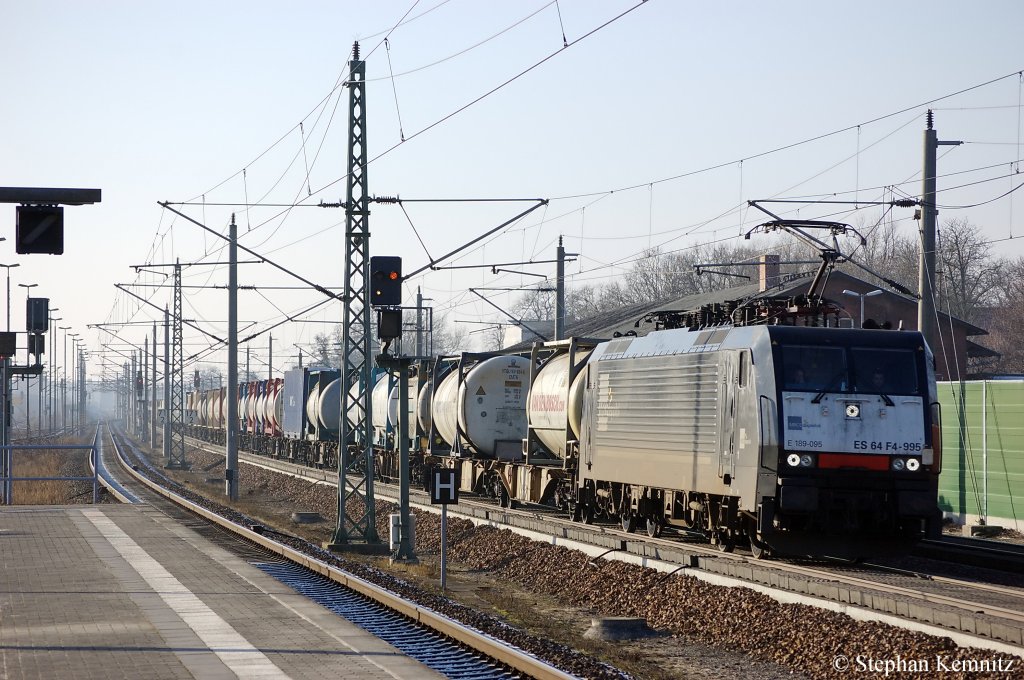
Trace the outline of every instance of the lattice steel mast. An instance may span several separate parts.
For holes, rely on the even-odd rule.
[[[367,172],[365,89],[365,62],[359,58],[359,42],[355,42],[350,64],[349,93],[350,130],[348,152],[344,278],[345,295],[343,308],[342,377],[340,384],[340,419],[338,469],[338,521],[331,545],[340,546],[354,542],[380,544],[375,524],[371,409],[370,310],[367,293],[369,274],[369,200]]]
[[[171,383],[170,415],[171,429],[171,440],[166,467],[181,469],[188,468],[185,456],[184,425],[183,344],[182,319],[182,285],[180,260],[176,260],[174,267],[174,280],[170,377]]]

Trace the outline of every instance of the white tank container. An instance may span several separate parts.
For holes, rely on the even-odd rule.
[[[449,445],[454,445],[458,425],[466,434],[470,442],[479,453],[490,456],[495,454],[497,441],[515,442],[524,438],[527,432],[526,401],[529,361],[521,357],[501,356],[482,361],[469,371],[461,386],[457,387],[458,371],[452,373],[439,385],[432,401],[431,411],[435,429]]]
[[[284,398],[283,381],[281,381],[275,393],[275,398],[273,406],[275,422],[275,426],[280,430],[283,429],[284,413],[285,402]]]
[[[455,442],[458,422],[458,371],[451,371],[438,385],[432,397],[431,410],[431,421],[436,432],[450,447]]]
[[[585,383],[582,372],[569,388],[570,365],[568,352],[556,357],[544,365],[538,372],[531,386],[527,410],[528,421],[543,446],[554,455],[564,457],[566,453],[566,429],[568,425],[576,439],[578,439],[582,414],[583,388]],[[585,362],[589,356],[589,352],[577,356],[577,363]]]
[[[202,396],[199,403],[198,417],[205,425],[212,428],[216,427],[213,410],[214,406],[214,390],[208,390],[203,392]]]
[[[272,428],[279,429],[283,414],[283,403],[281,397],[281,384],[278,379],[271,381],[268,385],[268,392],[266,396],[264,406],[265,422],[269,423]]]
[[[224,392],[218,389],[211,392],[209,401],[210,405],[210,422],[213,427],[224,428]]]
[[[323,427],[323,424],[319,422],[318,415],[318,402],[320,389],[320,385],[316,384],[311,389],[306,401],[306,413],[309,423],[315,427]]]
[[[340,427],[340,378],[332,381],[326,387],[321,389],[316,401],[316,415],[322,427],[331,430],[338,430]]]
[[[355,401],[359,396],[359,390],[358,385],[352,385],[348,390],[348,425],[355,425],[355,421],[352,415],[357,412]],[[384,380],[384,374],[377,376],[377,385],[373,385],[375,390],[382,380]],[[376,403],[378,400],[376,391],[369,397]],[[340,411],[341,407],[340,403],[335,403],[335,409]],[[373,423],[373,415],[371,412],[371,423]],[[335,385],[332,382],[328,387]],[[376,411],[372,404],[370,407]]]
[[[408,379],[408,401],[407,405],[408,421],[408,426],[410,430],[411,438],[415,435],[415,427],[417,415],[417,401],[419,394],[417,391],[417,378],[413,377]],[[399,419],[400,397],[399,398],[400,387],[397,381],[391,390],[387,404],[387,421],[397,434],[399,427]],[[376,428],[376,418],[375,423]]]
[[[371,397],[372,425],[375,433],[375,438],[382,436],[387,430],[389,413],[391,409],[391,405],[390,401],[393,390],[389,390],[389,379],[385,373],[378,381],[374,387]],[[395,399],[397,399],[397,393],[395,393]]]
[[[423,432],[429,433],[432,421],[431,412],[432,390],[432,383],[429,379],[420,390],[416,402],[416,418]]]
[[[265,392],[257,396],[256,400],[254,417],[260,432],[264,428],[266,421],[266,406],[267,396]]]

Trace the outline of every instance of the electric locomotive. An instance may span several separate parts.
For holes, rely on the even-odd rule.
[[[758,325],[699,330],[673,329],[598,344],[579,379],[585,381],[580,429],[576,518],[589,522],[594,516],[617,517],[628,532],[642,524],[654,536],[667,524],[700,531],[726,551],[739,540],[749,541],[755,554],[824,555],[852,558],[905,548],[938,525],[937,484],[941,464],[936,393],[930,354],[920,333],[785,325]]]

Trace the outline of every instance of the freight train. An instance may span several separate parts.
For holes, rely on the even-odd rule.
[[[465,353],[422,364],[408,386],[410,437],[414,475],[431,465],[456,468],[462,489],[498,498],[502,504],[531,503],[558,506],[579,522],[614,521],[628,532],[642,529],[654,538],[666,527],[703,535],[724,551],[748,543],[755,555],[825,555],[852,559],[907,549],[919,538],[938,530],[937,484],[941,467],[940,420],[931,353],[920,332],[838,328],[838,308],[804,299],[790,315],[770,314],[773,323],[736,323],[738,311],[730,308],[725,325],[708,324],[708,315],[662,313],[651,318],[655,330],[598,341],[578,338],[537,344],[524,352],[500,354]],[[286,372],[284,378],[242,384],[239,395],[240,448],[321,468],[336,467],[342,386],[338,369],[302,368]],[[371,415],[376,476],[397,476],[398,385],[393,377],[379,370],[373,378]],[[224,443],[224,389],[188,394],[187,434],[217,443]]]

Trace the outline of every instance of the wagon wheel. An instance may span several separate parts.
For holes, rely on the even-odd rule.
[[[627,533],[632,533],[636,531],[638,524],[638,518],[636,513],[632,510],[631,495],[631,488],[626,484],[622,489],[622,494],[618,504],[618,508],[622,530]]]
[[[734,552],[735,544],[735,537],[734,532],[730,529],[722,529],[714,532],[713,534],[717,549],[721,552],[728,553]]]
[[[662,532],[663,524],[659,519],[653,518],[648,518],[646,521],[646,532],[649,537],[656,538],[660,536]]]
[[[581,504],[581,521],[585,524],[592,524],[594,520],[594,508],[588,501]]]
[[[510,508],[512,504],[508,491],[500,478],[496,478],[495,483],[495,494],[499,501],[500,508]]]

